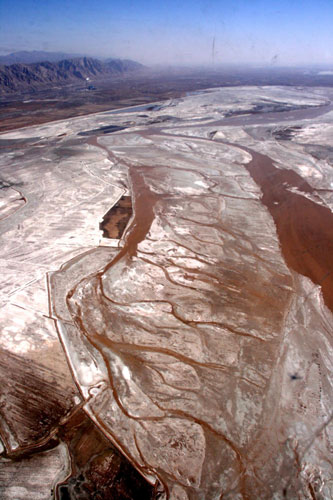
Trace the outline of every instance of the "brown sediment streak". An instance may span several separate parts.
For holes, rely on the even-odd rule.
[[[109,376],[110,386],[116,401],[119,407],[126,417],[139,422],[145,420],[158,421],[162,421],[164,417],[153,417],[139,418],[129,414],[121,402],[113,382],[113,376],[111,372],[110,365],[99,343],[109,348],[111,344],[113,352],[123,356],[131,357],[131,352],[122,353],[114,349],[115,343],[100,335],[94,335],[94,339],[90,339],[90,341],[95,348],[98,349],[102,356],[106,366]],[[181,418],[188,419],[199,424],[202,428],[223,441],[234,451],[239,468],[242,476],[245,472],[245,468],[242,455],[236,446],[222,433],[213,428],[209,423],[184,411],[176,409],[168,410],[173,416],[177,416]],[[143,467],[138,465],[138,464],[131,456],[131,462],[137,467],[139,471],[143,471]],[[99,418],[97,414],[95,416],[103,430],[104,425]],[[154,404],[163,411],[166,410],[156,402],[158,401],[154,401]],[[138,450],[143,462],[146,463],[141,451]],[[139,346],[130,346],[134,348],[139,349]],[[163,484],[162,478],[157,475]],[[176,479],[172,474],[171,476],[175,481]],[[116,442],[117,438],[112,434]],[[119,445],[123,452],[123,447]],[[82,328],[84,332],[84,327],[82,324]],[[168,488],[164,488],[167,492]]]
[[[122,161],[129,169],[129,175],[132,186],[132,200],[134,207],[134,218],[125,236],[124,245],[113,261],[105,268],[107,269],[113,265],[126,255],[130,257],[136,255],[137,245],[143,241],[148,233],[154,218],[154,208],[157,201],[165,196],[153,192],[146,183],[144,177],[144,172],[153,167],[135,167],[128,165],[123,159]],[[98,142],[98,137],[94,136],[89,138],[86,143],[102,149],[106,151],[110,160],[112,159],[112,154],[109,149]]]
[[[252,155],[252,159],[249,163],[244,165],[256,183],[261,187],[263,195],[261,201],[269,210],[275,223],[283,255],[288,267],[309,278],[316,284],[321,286],[324,302],[333,313],[333,214],[328,208],[313,202],[300,194],[292,192],[289,188],[296,188],[304,193],[313,194],[314,190],[302,177],[292,170],[280,169],[275,167],[272,160],[267,156],[256,152],[249,148],[225,142],[222,142],[227,145],[242,149]],[[310,112],[322,114],[322,110],[303,110],[307,118]],[[160,130],[159,135],[168,135]],[[326,112],[331,108],[322,107]],[[187,140],[192,137],[184,136]],[[198,141],[203,139],[195,137]],[[194,239],[200,239],[193,235]],[[222,120],[221,125],[225,125]]]
[[[132,167],[130,170],[130,175],[134,200],[135,217],[128,236],[126,239],[126,244],[127,250],[130,255],[135,255],[138,244],[143,241],[148,233],[154,218],[154,209],[156,202],[164,196],[153,192],[146,183],[144,176],[145,169],[141,167],[139,168]]]
[[[97,147],[106,151],[109,156],[109,150],[104,146],[98,142],[98,136],[96,135],[97,136],[92,136],[88,138],[85,142],[90,145]]]
[[[132,257],[136,254],[139,243],[144,240],[149,231],[155,216],[154,213],[154,209],[156,202],[164,196],[153,192],[146,183],[144,177],[145,167],[130,167],[129,173],[132,186],[132,193],[134,204],[134,218],[130,226],[127,231],[125,238],[124,245],[120,251],[110,264],[105,268],[107,269],[123,258],[125,256]]]
[[[261,187],[262,193],[261,201],[267,207],[275,222],[282,252],[288,266],[297,272],[309,278],[316,284],[321,286],[324,302],[333,313],[333,213],[327,208],[312,201],[300,194],[291,191],[290,188],[296,188],[300,191],[311,194],[315,191],[305,180],[294,171],[276,168],[269,157],[246,148],[241,148],[252,154],[252,159],[248,164],[244,165],[256,183]]]

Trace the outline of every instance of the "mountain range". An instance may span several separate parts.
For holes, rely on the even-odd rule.
[[[83,57],[83,55],[79,54],[60,52],[54,52],[40,51],[35,50],[31,51],[19,51],[4,55],[0,56],[0,65],[8,65],[20,63],[30,64],[34,63],[45,62],[43,61],[55,62],[60,61],[66,59],[70,59],[79,57]]]
[[[134,61],[119,59],[107,59],[104,61],[88,57],[78,57],[74,58],[68,58],[58,61],[46,61],[29,64],[25,63],[19,63],[0,66],[0,94],[30,91],[36,91],[51,86],[61,86],[78,83],[88,80],[104,79],[124,76],[129,73],[141,70],[144,66]]]

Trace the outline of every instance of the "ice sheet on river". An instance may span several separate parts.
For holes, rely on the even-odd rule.
[[[8,140],[23,137],[40,145],[24,146],[21,158],[5,152],[2,169],[10,182],[24,196],[25,204],[11,191],[1,198],[7,205],[2,227],[5,239],[1,264],[4,270],[2,319],[6,328],[1,347],[19,369],[22,359],[36,368],[36,378],[45,372],[56,396],[50,401],[47,389],[43,392],[48,418],[43,423],[37,447],[32,420],[25,421],[20,397],[10,389],[4,394],[2,435],[8,456],[45,446],[56,437],[57,424],[71,428],[74,413],[82,410],[104,435],[155,488],[155,494],[172,500],[221,499],[330,499],[333,495],[332,451],[333,447],[332,403],[332,315],[321,289],[331,269],[322,268],[312,249],[303,245],[298,226],[292,226],[301,251],[315,257],[300,257],[312,270],[288,266],[279,228],[262,197],[265,189],[251,177],[251,150],[272,157],[276,169],[288,172],[281,197],[293,193],[330,212],[332,168],[328,157],[315,158],[309,151],[309,142],[316,141],[321,148],[328,147],[332,129],[331,113],[314,116],[330,100],[324,89],[242,88],[214,90],[168,103],[154,111],[105,113],[5,134]],[[134,213],[121,240],[110,245],[98,230],[102,216],[126,193],[131,192]],[[241,113],[269,114],[269,125],[259,125],[247,119],[242,126],[229,120],[233,109],[239,121]],[[111,135],[96,138],[77,136],[79,132],[108,126],[128,127]],[[33,370],[26,368],[25,395],[33,386]],[[33,393],[36,414],[43,409],[43,402]],[[310,117],[295,120],[291,114],[308,110]],[[154,118],[172,114],[167,122],[153,124]],[[69,403],[49,417],[62,398]],[[44,159],[38,167],[36,160],[42,150]],[[281,201],[271,202],[279,213]],[[322,279],[309,280],[312,271]],[[89,470],[81,481],[91,481]],[[42,455],[41,471],[48,456]],[[52,137],[67,134],[49,144]]]

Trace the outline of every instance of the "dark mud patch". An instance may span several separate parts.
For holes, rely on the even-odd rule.
[[[278,129],[273,132],[273,135],[276,140],[290,140],[303,128],[300,126],[294,126],[292,127],[286,127]]]
[[[318,160],[322,160],[326,161],[331,165],[333,165],[333,148],[332,146],[324,145],[307,144],[303,146],[306,152],[308,153],[316,159]]]
[[[157,111],[161,110],[163,106],[159,105],[153,105],[149,106],[145,109],[148,111]]]
[[[292,105],[288,103],[266,102],[256,104],[252,107],[245,110],[238,110],[232,111],[232,110],[225,114],[225,118],[236,116],[241,116],[247,114],[272,113],[277,113],[289,111],[303,110],[306,109],[311,108],[311,106],[298,106]]]
[[[122,196],[118,202],[104,215],[103,220],[99,225],[99,229],[103,231],[103,237],[113,239],[120,239],[132,215],[132,200],[130,196]]]
[[[148,122],[147,125],[148,125],[163,123],[171,121],[176,122],[182,121],[180,119],[171,115],[162,115],[157,118]]]
[[[58,485],[56,489],[56,500],[87,500],[91,499],[102,500],[116,499],[133,500],[151,500],[155,498],[154,489],[136,470],[126,458],[121,455],[118,451],[92,422],[81,409],[63,426],[59,430],[59,438],[67,444],[71,459],[72,469],[70,477],[63,483]]]
[[[11,147],[27,145],[34,143],[42,139],[39,137],[30,137],[32,138],[24,139],[0,139],[0,147]]]
[[[264,155],[248,150],[253,159],[245,166],[256,183],[262,188],[262,202],[268,209],[274,220],[283,254],[288,266],[297,272],[311,279],[313,283],[320,285],[325,303],[333,312],[333,213],[327,208],[312,201],[301,194],[290,191],[291,187],[296,188],[304,193],[314,193],[313,188],[300,176],[292,170],[284,170],[276,168],[270,158]]]
[[[81,132],[78,133],[79,136],[87,136],[99,134],[107,134],[121,131],[126,129],[127,127],[118,126],[112,125],[108,126],[104,126],[99,128]]]
[[[70,145],[65,145],[55,149],[54,154],[57,159],[67,159],[75,157],[82,155],[82,153],[85,151],[81,148],[80,150],[79,148],[75,149],[74,146],[78,145],[81,143],[76,143],[78,144],[74,145],[74,143],[72,148]]]
[[[142,104],[128,108],[123,108],[118,110],[110,111],[108,114],[130,113],[134,113],[147,111],[151,112],[153,111],[157,111],[161,110],[164,106],[162,105]]]
[[[40,137],[31,137],[33,138],[23,139],[0,139],[0,149],[3,153],[15,151],[13,150],[19,150],[19,151],[23,148],[29,148],[27,147],[32,146],[37,143],[36,142],[40,141]]]
[[[14,452],[18,454],[24,449],[34,449],[43,440],[48,441],[51,431],[56,428],[63,416],[70,412],[74,408],[73,397],[76,393],[74,385],[69,388],[65,375],[61,376],[55,372],[54,376],[50,374],[45,366],[5,350],[0,350],[0,384],[1,388],[0,421],[0,434],[6,444],[10,438],[7,429],[15,429],[15,435],[19,446]],[[11,450],[6,446],[8,453]]]
[[[243,110],[238,114],[221,119],[214,122],[214,125],[223,126],[227,126],[231,124],[235,126],[247,126],[259,124],[266,124],[270,123],[274,124],[282,121],[291,120],[295,121],[305,119],[316,118],[332,110],[333,109],[333,105],[319,105],[321,106],[299,107],[290,108],[290,109],[270,111],[266,110],[253,112],[253,109]]]
[[[4,189],[19,187],[23,186],[23,182],[15,183],[4,179],[0,177],[0,190]]]

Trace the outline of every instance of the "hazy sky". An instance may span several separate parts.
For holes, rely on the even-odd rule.
[[[214,63],[244,62],[282,65],[298,63],[333,63],[333,0],[154,0],[0,0],[0,51],[4,53],[19,50],[41,50],[75,52],[98,56],[114,56],[131,58],[144,63],[193,64],[212,63],[213,41],[215,37]]]

